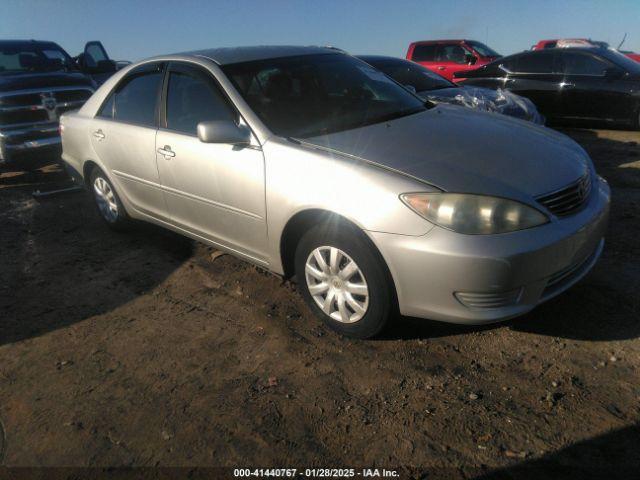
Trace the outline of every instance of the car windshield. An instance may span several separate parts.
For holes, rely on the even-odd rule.
[[[75,65],[73,61],[66,52],[56,45],[52,44],[24,43],[10,43],[6,44],[0,43],[0,75],[5,74],[28,73],[75,69]]]
[[[254,61],[223,66],[224,71],[250,106],[262,120],[275,134],[286,137],[303,138],[342,131],[382,122],[419,112],[426,109],[423,101],[403,88],[381,72],[353,57],[343,54],[321,54]]]
[[[499,57],[500,55],[495,51],[490,48],[484,44],[480,42],[474,41],[469,41],[468,44],[479,54],[484,57]]]
[[[415,87],[416,92],[421,92],[445,88],[457,87],[456,85],[435,73],[420,65],[409,61],[397,59],[384,59],[380,60],[360,57],[365,61],[381,71],[402,85]]]

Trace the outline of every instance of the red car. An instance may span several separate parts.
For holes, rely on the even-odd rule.
[[[556,39],[542,40],[532,47],[532,50],[539,50],[551,48],[561,48],[581,46],[586,47],[598,47],[609,48],[609,46],[606,42],[589,40],[589,39],[580,38],[578,39]],[[640,63],[640,54],[629,51],[619,51],[624,55]]]
[[[491,62],[501,57],[497,52],[478,41],[464,40],[437,40],[413,42],[409,46],[406,58],[427,68],[450,80],[454,80],[454,73],[474,69]]]

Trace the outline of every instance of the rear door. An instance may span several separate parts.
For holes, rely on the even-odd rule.
[[[501,64],[507,75],[504,81],[504,88],[530,99],[536,106],[540,112],[548,118],[553,118],[559,115],[560,90],[563,77],[557,63],[556,50],[539,50],[524,53],[507,59]]]
[[[119,192],[125,196],[138,211],[158,217],[164,217],[165,207],[156,164],[155,143],[157,128],[157,113],[163,75],[163,65],[158,63],[144,65],[133,70],[123,78],[104,102],[95,118],[90,123],[90,136],[93,148],[99,160],[106,168]]]
[[[195,234],[255,259],[263,258],[266,242],[266,226],[264,160],[262,151],[255,138],[249,147],[227,144],[202,143],[197,136],[197,124],[203,121],[218,120],[238,123],[243,121],[211,73],[199,65],[177,62],[170,64],[166,76],[161,117],[156,143],[158,169],[166,201],[173,223]]]
[[[410,60],[420,64],[429,69],[439,73],[438,66],[438,50],[439,46],[436,44],[416,44],[413,49]]]

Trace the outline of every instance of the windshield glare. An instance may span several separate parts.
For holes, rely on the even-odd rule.
[[[424,102],[407,91],[384,74],[364,62],[343,54],[322,54],[272,59],[228,65],[222,68],[250,106],[262,120],[275,134],[286,137],[304,138],[356,128],[397,118],[425,110]]]
[[[413,86],[417,92],[421,92],[438,89],[455,87],[456,85],[426,68],[412,62],[401,60],[386,60],[382,61],[370,61],[369,63],[402,85],[409,86]]]
[[[41,72],[72,69],[75,67],[73,61],[66,52],[54,45],[25,44],[27,45],[0,45],[0,74],[13,74],[18,73]]]

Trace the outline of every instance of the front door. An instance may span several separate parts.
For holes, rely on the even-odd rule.
[[[587,52],[579,52],[571,51],[562,53],[562,60],[564,75],[562,94],[562,103],[566,118],[572,119],[591,119],[611,121],[630,118],[633,104],[630,100],[624,80],[607,77],[606,70],[615,67],[607,61]]]
[[[165,107],[161,119],[161,125],[156,138],[157,165],[167,206],[174,224],[199,236],[255,259],[262,260],[266,249],[265,186],[263,154],[255,138],[250,146],[238,146],[227,144],[202,143],[197,136],[197,124],[209,120],[242,121],[211,74],[200,66],[173,62],[169,67],[163,103]]]

